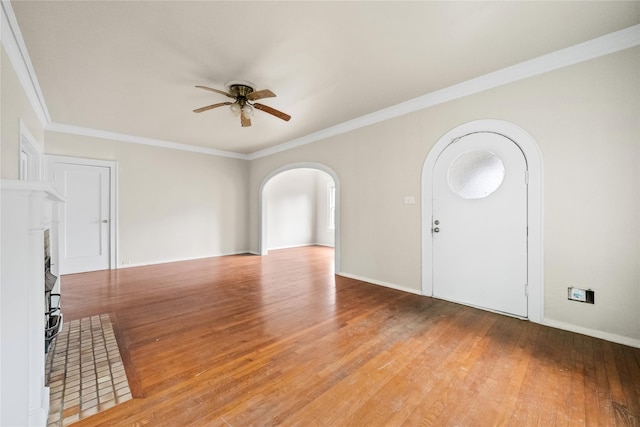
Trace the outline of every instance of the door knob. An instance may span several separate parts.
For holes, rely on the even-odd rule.
[[[440,231],[438,227],[437,227],[432,230],[436,233],[438,233]]]
[[[102,220],[102,223],[108,223],[108,220]]]
[[[435,220],[434,223],[435,225],[439,225],[440,224],[439,220]]]

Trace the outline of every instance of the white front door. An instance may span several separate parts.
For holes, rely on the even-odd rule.
[[[527,318],[527,205],[526,160],[520,148],[510,139],[496,133],[482,132],[464,136],[452,142],[439,156],[433,169],[433,214],[432,218],[433,246],[433,295],[439,298]]]
[[[61,247],[60,266],[61,274],[67,274],[108,269],[110,268],[110,215],[111,211],[110,200],[110,175],[111,171],[109,167],[68,163],[54,161],[49,164],[50,169],[49,173],[55,187],[66,200],[61,213]]]

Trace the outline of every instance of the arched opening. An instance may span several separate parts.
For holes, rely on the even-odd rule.
[[[497,120],[477,120],[459,126],[453,129],[440,138],[430,151],[423,166],[421,187],[422,203],[422,294],[433,297],[433,234],[431,230],[434,209],[432,195],[434,166],[442,153],[452,142],[467,135],[480,132],[487,132],[499,134],[513,141],[522,151],[526,159],[528,170],[527,219],[528,227],[528,248],[527,257],[528,271],[527,276],[528,290],[528,319],[541,324],[544,318],[543,257],[542,232],[542,193],[543,177],[542,156],[538,146],[533,137],[523,129],[509,122]]]
[[[296,163],[283,166],[269,173],[262,181],[259,192],[259,255],[267,255],[269,249],[305,245],[304,241],[334,247],[334,271],[339,272],[340,246],[340,223],[339,219],[340,187],[337,175],[333,170],[321,164],[313,163]],[[311,222],[315,228],[315,236],[295,236],[296,230],[303,233],[310,227]],[[294,234],[273,236],[273,233],[286,228]],[[288,227],[282,227],[288,218],[298,217],[293,223],[289,222]],[[304,190],[304,186],[314,186],[315,190]],[[331,236],[322,235],[330,232]],[[314,230],[307,232],[313,235]],[[315,204],[310,200],[315,198]],[[275,212],[278,218],[273,218]],[[311,195],[315,191],[315,196]]]

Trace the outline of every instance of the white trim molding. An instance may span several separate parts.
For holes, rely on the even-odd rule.
[[[47,168],[46,173],[48,180],[52,181],[51,171],[48,168],[51,163],[64,163],[88,166],[95,166],[109,168],[110,200],[110,205],[109,236],[110,242],[109,267],[112,271],[118,268],[118,258],[119,253],[118,248],[118,214],[119,210],[118,205],[118,162],[112,161],[64,156],[57,155],[45,154]]]
[[[125,142],[177,150],[217,156],[247,160],[248,155],[214,149],[205,147],[167,141],[107,131],[55,123],[51,123],[45,126],[45,130],[55,132],[71,134],[105,139],[115,141]]]
[[[361,276],[347,273],[343,272],[338,272],[337,275],[347,278],[358,280],[367,283],[392,289],[400,291],[417,295],[421,295],[421,292],[415,289],[387,282],[376,280]]]
[[[36,139],[22,120],[19,121],[20,137],[19,135],[21,157],[23,153],[26,155],[25,164],[23,164],[22,157],[20,163],[19,172],[21,180],[40,181],[45,181],[44,170],[44,156],[41,148]]]
[[[433,169],[438,158],[444,149],[455,139],[475,132],[489,132],[499,134],[506,137],[519,146],[526,158],[529,175],[528,198],[528,222],[529,232],[528,255],[528,320],[542,324],[544,317],[543,243],[543,170],[542,155],[537,143],[531,135],[523,129],[514,124],[499,120],[485,119],[466,123],[455,128],[443,135],[431,149],[423,165],[421,186],[422,212],[422,293],[429,296],[433,296],[433,279],[431,217],[433,210],[432,189],[433,175]]]
[[[236,252],[221,253],[217,253],[199,256],[179,258],[169,258],[157,261],[147,262],[132,263],[118,266],[118,269],[123,269],[146,266],[150,266],[162,264],[171,263],[190,261],[205,259],[210,258],[215,258],[227,256],[241,255],[250,253],[254,255],[259,255],[248,251],[234,251]]]

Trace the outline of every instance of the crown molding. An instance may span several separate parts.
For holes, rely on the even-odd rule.
[[[45,130],[55,132],[99,138],[110,140],[151,146],[197,153],[225,157],[245,160],[249,160],[246,154],[225,151],[199,146],[155,139],[95,129],[57,123],[50,123],[44,127]]]
[[[640,24],[566,48],[451,86],[372,113],[272,147],[249,154],[249,160],[264,157],[314,142],[427,108],[514,82],[542,74],[603,56],[640,45]]]
[[[454,85],[412,99],[407,101],[266,149],[247,154],[224,151],[193,145],[160,140],[52,122],[14,13],[9,0],[1,0],[0,38],[14,69],[37,116],[46,130],[100,138],[219,156],[248,160],[254,160],[352,131],[367,126],[497,87],[610,54],[640,45],[640,24],[621,30],[566,48]]]
[[[12,7],[10,1],[6,0],[2,0],[0,8],[0,40],[6,51],[12,65],[36,115],[43,126],[43,127],[52,120],[51,119],[32,64]]]

